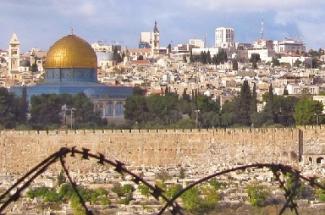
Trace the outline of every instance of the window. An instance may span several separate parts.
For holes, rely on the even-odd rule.
[[[114,105],[113,102],[108,102],[105,107],[105,113],[104,111],[105,114],[103,115],[108,116],[113,116]]]
[[[119,116],[123,116],[124,114],[124,104],[121,102],[117,102],[116,105],[116,115]]]

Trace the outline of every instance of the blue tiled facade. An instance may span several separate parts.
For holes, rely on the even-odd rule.
[[[33,86],[26,87],[28,101],[32,96],[44,94],[74,94],[83,93],[89,97],[94,103],[97,110],[101,111],[104,118],[124,118],[124,105],[126,98],[132,95],[133,91],[133,87],[126,87],[108,86],[98,83],[97,80],[96,69],[80,68],[64,68],[62,69],[47,69],[44,82]],[[10,91],[19,96],[22,96],[23,86],[16,86],[9,89]]]
[[[132,94],[134,88],[128,87],[124,87],[108,86],[98,83],[97,80],[96,70],[94,69],[72,68],[74,69],[47,69],[45,78],[44,82],[34,86],[27,87],[27,95],[29,100],[33,95],[50,94],[73,94],[84,93],[89,97],[95,99],[112,98],[116,98],[125,99]],[[23,87],[17,86],[18,87],[13,87],[9,90],[19,96],[22,94]]]

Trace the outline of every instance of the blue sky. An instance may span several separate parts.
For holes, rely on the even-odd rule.
[[[282,39],[286,36],[304,40],[308,48],[325,48],[325,0],[319,0],[184,0],[49,0],[0,0],[0,24],[1,28],[0,39],[0,49],[6,49],[12,32],[16,32],[21,42],[22,49],[26,51],[32,47],[36,47],[46,50],[54,42],[61,37],[71,32],[71,26],[75,33],[90,42],[94,42],[100,40],[108,42],[117,41],[129,47],[136,47],[140,31],[151,31],[155,20],[158,20],[161,36],[161,42],[164,47],[172,41],[173,44],[185,42],[191,38],[204,38],[206,34],[208,45],[212,46],[214,38],[214,28],[222,26],[234,27],[236,34],[236,41],[245,42],[251,42],[259,37],[260,23],[263,18],[265,25],[265,38],[272,39]]]

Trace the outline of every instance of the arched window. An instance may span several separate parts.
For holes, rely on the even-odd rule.
[[[123,116],[124,114],[124,104],[121,102],[117,102],[115,108],[116,117],[117,116]]]
[[[113,116],[114,105],[113,102],[110,101],[106,104],[105,109],[105,116]]]

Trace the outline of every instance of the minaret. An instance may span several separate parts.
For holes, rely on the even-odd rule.
[[[9,71],[10,75],[13,71],[18,71],[19,64],[20,60],[20,43],[18,39],[16,34],[14,32],[10,40],[9,45]]]
[[[154,39],[152,48],[154,49],[152,50],[158,50],[160,47],[160,35],[159,30],[157,25],[157,21],[155,21],[155,23],[153,31]]]

